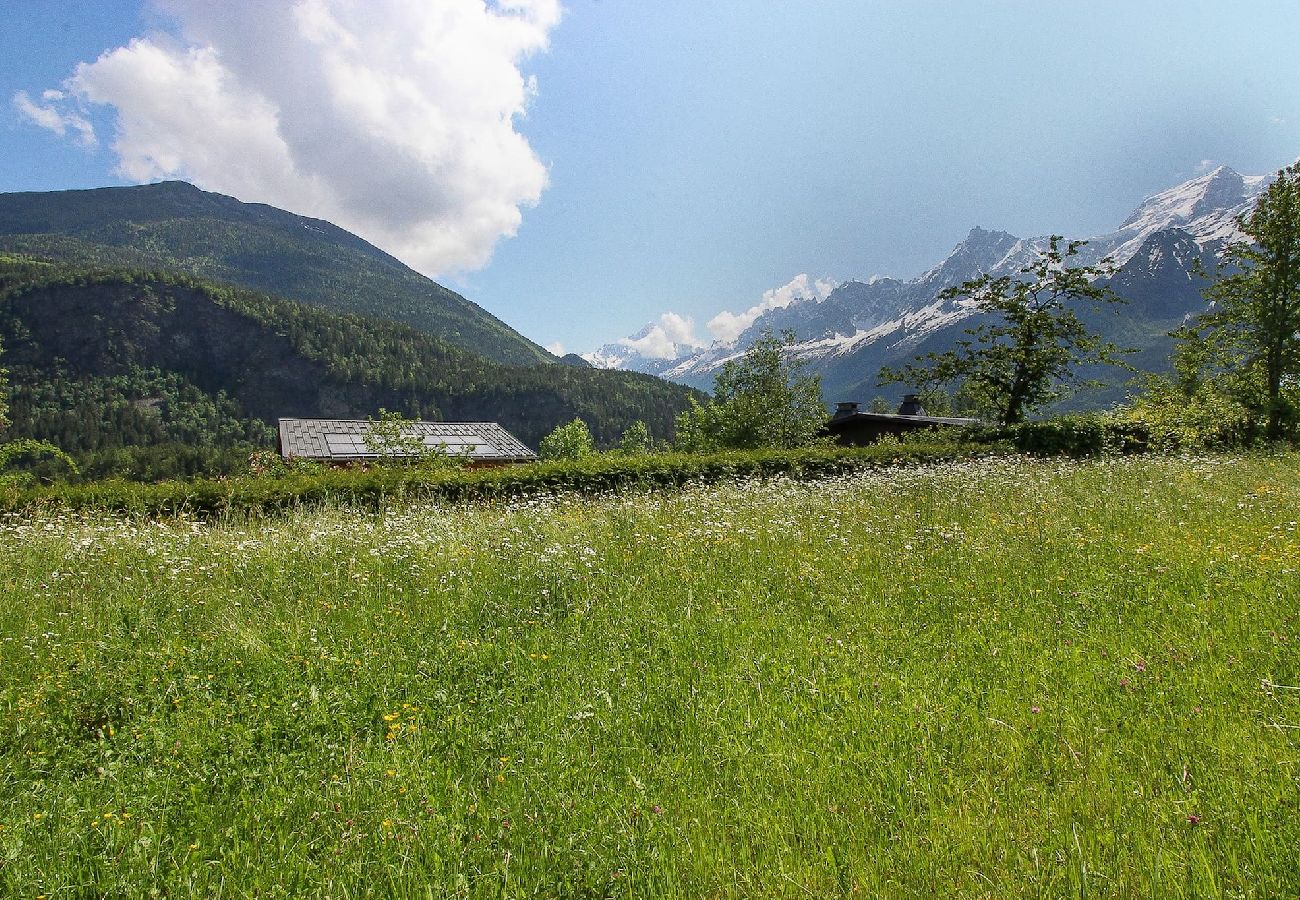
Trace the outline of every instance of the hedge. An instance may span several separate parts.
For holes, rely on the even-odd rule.
[[[58,484],[32,487],[0,486],[0,510],[14,512],[40,508],[113,511],[145,516],[195,515],[201,517],[268,514],[303,506],[334,503],[374,508],[394,499],[429,499],[456,502],[515,498],[559,492],[601,493],[632,488],[668,488],[691,484],[769,477],[817,478],[889,466],[944,461],[990,452],[988,446],[932,443],[911,445],[892,443],[859,448],[825,448],[773,451],[742,451],[707,454],[600,454],[576,460],[545,462],[489,469],[445,469],[424,472],[417,467],[375,466],[359,469],[332,469],[279,476],[247,476],[145,484],[116,480],[84,484]]]

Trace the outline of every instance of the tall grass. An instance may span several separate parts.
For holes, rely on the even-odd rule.
[[[352,896],[1296,896],[1300,881],[1300,455],[1064,461],[988,460],[858,474],[805,484],[780,480],[589,498],[559,496],[491,505],[396,505],[374,512],[327,508],[254,523],[36,515],[10,516],[0,529],[0,892],[25,896]]]

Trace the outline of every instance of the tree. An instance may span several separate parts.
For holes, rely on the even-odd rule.
[[[1276,441],[1296,419],[1295,379],[1300,372],[1300,162],[1279,171],[1275,180],[1259,198],[1253,210],[1237,219],[1238,227],[1250,240],[1230,243],[1223,252],[1217,279],[1204,293],[1216,305],[1193,323],[1193,332],[1205,341],[1208,367],[1228,383],[1246,407],[1266,418],[1266,435]]]
[[[804,372],[805,364],[790,352],[796,336],[787,330],[780,338],[767,329],[740,358],[727,361],[716,377],[712,403],[701,404],[692,398],[691,407],[677,418],[677,444],[687,450],[770,448],[793,448],[814,443],[827,420],[827,412],[821,397],[820,376]]]
[[[619,444],[619,450],[624,453],[634,455],[649,453],[652,448],[653,442],[648,427],[644,421],[637,419],[622,434]]]
[[[396,462],[416,464],[426,468],[436,468],[446,465],[458,464],[465,461],[465,456],[452,456],[443,445],[433,445],[426,443],[423,435],[415,428],[416,420],[410,419],[399,412],[387,410],[381,407],[378,418],[368,417],[369,426],[364,438],[364,442],[368,451],[377,455],[381,462]]]
[[[1097,279],[1112,273],[1108,259],[1098,266],[1070,265],[1084,241],[1070,241],[1062,251],[1060,236],[1051,236],[1048,248],[1016,274],[995,277],[985,274],[939,293],[940,300],[964,300],[993,319],[964,331],[971,338],[957,341],[957,350],[928,354],[898,371],[885,367],[880,373],[881,384],[904,382],[925,389],[956,383],[960,394],[1004,424],[1021,423],[1030,412],[1061,397],[1070,383],[1078,381],[1074,367],[1087,363],[1122,365],[1119,348],[1087,329],[1075,309],[1081,305],[1102,306],[1124,302]]]
[[[594,452],[593,440],[589,427],[582,419],[576,418],[570,422],[558,426],[549,434],[543,437],[539,445],[539,456],[545,460],[577,459]]]

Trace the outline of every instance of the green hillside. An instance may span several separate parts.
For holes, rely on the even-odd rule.
[[[527,365],[555,361],[546,351],[464,297],[426,278],[357,236],[324,221],[303,217],[264,204],[247,204],[179,181],[150,185],[75,191],[0,194],[0,249],[82,265],[170,270],[213,281],[235,284],[331,310],[398,321],[504,364]]]
[[[256,292],[166,273],[119,270],[81,270],[21,258],[0,257],[0,336],[10,374],[11,436],[50,440],[73,453],[102,453],[129,446],[177,445],[188,449],[272,446],[271,426],[278,417],[367,417],[383,407],[426,419],[497,421],[532,446],[558,424],[581,416],[600,442],[612,444],[632,421],[643,419],[656,436],[668,435],[674,415],[686,406],[690,390],[649,376],[558,365],[505,366],[406,325],[329,312]]]

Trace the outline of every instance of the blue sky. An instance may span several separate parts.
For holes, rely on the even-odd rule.
[[[184,177],[208,188],[336,220],[473,299],[537,341],[584,352],[672,311],[707,341],[707,323],[721,310],[743,311],[797,275],[840,280],[874,274],[913,275],[939,260],[974,224],[1027,236],[1055,231],[1082,236],[1112,230],[1142,198],[1222,162],[1250,175],[1271,171],[1300,156],[1300,4],[1292,2],[871,2],[864,0],[575,0],[517,0],[517,7],[477,0],[313,0],[305,7],[232,2],[215,16],[198,0],[166,0],[166,5],[9,0],[0,41],[0,190],[48,190]]]

